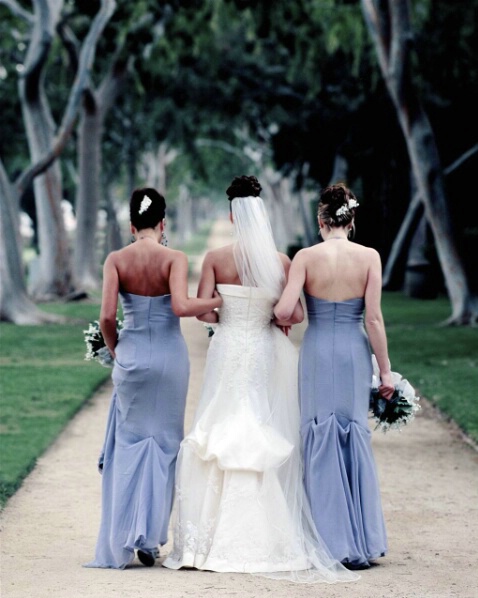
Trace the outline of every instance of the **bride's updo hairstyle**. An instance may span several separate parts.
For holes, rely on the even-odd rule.
[[[139,231],[148,228],[153,228],[157,226],[159,222],[165,218],[165,213],[166,207],[165,198],[157,191],[153,188],[138,188],[133,191],[130,200],[130,223]]]
[[[318,209],[318,216],[328,227],[346,227],[351,224],[354,218],[356,209],[359,205],[355,196],[351,190],[346,187],[342,182],[322,189]]]
[[[259,182],[255,176],[250,176],[242,175],[242,176],[234,178],[231,184],[226,191],[229,201],[231,201],[237,197],[247,197],[251,196],[256,197],[260,196],[262,188]]]

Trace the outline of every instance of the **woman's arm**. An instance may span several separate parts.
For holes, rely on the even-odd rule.
[[[279,300],[274,309],[274,315],[279,325],[295,324],[303,321],[304,317],[304,311],[300,299],[300,295],[304,286],[306,277],[306,273],[304,255],[301,250],[296,255],[292,261],[288,272],[286,271],[287,284]]]
[[[116,258],[114,251],[106,258],[103,269],[103,282],[102,301],[100,313],[100,326],[105,342],[113,357],[115,357],[115,347],[117,343],[117,331],[116,322],[118,298],[119,286],[119,277],[115,262]]]
[[[375,250],[370,250],[372,253],[372,259],[369,269],[365,293],[365,324],[368,336],[380,370],[381,385],[379,388],[381,395],[388,399],[393,395],[394,390],[394,386],[392,382],[385,329],[381,306],[382,270],[380,256]]]
[[[219,294],[215,291],[207,298],[190,298],[188,295],[188,262],[185,254],[178,251],[174,257],[171,265],[169,282],[172,298],[172,308],[174,313],[179,317],[192,316],[198,316],[209,312],[221,306],[222,300]]]
[[[197,294],[198,298],[208,298],[213,296],[216,291],[215,271],[214,270],[212,258],[209,252],[205,257],[202,265],[200,281],[199,282]],[[218,323],[218,314],[214,311],[197,316],[198,320],[208,323]]]

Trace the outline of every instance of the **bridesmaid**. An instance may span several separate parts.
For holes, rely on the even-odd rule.
[[[304,289],[309,321],[301,348],[299,366],[299,387],[301,411],[301,428],[306,492],[309,498],[316,527],[335,558],[351,569],[364,569],[370,567],[370,561],[387,553],[387,542],[376,469],[372,451],[368,415],[372,375],[370,343],[380,368],[382,396],[389,399],[393,392],[385,329],[381,309],[381,264],[379,255],[375,250],[348,241],[349,235],[353,231],[355,211],[359,205],[353,193],[341,183],[325,188],[321,193],[318,214],[320,233],[324,242],[298,252],[291,265],[288,283],[274,312],[278,320],[287,319]],[[367,337],[363,327],[364,308]]]
[[[186,254],[160,245],[165,225],[165,198],[154,189],[144,188],[133,191],[130,201],[131,230],[136,242],[107,256],[104,266],[100,326],[109,350],[115,359],[112,377],[114,388],[106,429],[105,441],[99,465],[102,476],[102,514],[95,558],[87,567],[124,569],[134,558],[134,549],[143,565],[152,566],[159,555],[158,545],[166,544],[173,492],[176,458],[183,435],[184,412],[189,378],[189,361],[187,347],[181,332],[179,316],[200,316],[220,306],[222,301],[217,293],[210,299],[189,298],[187,288],[188,264]],[[121,301],[124,317],[124,326],[117,337],[116,322],[118,295]]]

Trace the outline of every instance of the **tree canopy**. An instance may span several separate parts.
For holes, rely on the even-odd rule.
[[[242,172],[260,173],[267,166],[294,182],[295,190],[315,193],[340,173],[361,199],[357,241],[376,247],[385,261],[408,208],[413,189],[407,145],[377,60],[374,45],[363,17],[360,0],[266,0],[191,0],[185,1],[117,0],[115,10],[105,28],[91,72],[91,91],[98,88],[110,68],[124,68],[126,80],[105,119],[101,143],[103,184],[123,190],[126,198],[131,186],[140,182],[142,160],[148,152],[155,154],[160,146],[173,149],[178,156],[167,169],[172,205],[183,182],[197,195],[222,191],[231,177]],[[478,99],[478,43],[475,28],[478,0],[459,5],[449,0],[413,0],[409,2],[413,33],[412,80],[433,129],[444,171],[447,198],[460,253],[472,287],[476,292],[478,281],[469,255],[478,245],[478,232],[468,218],[472,176],[478,160],[474,107]],[[0,152],[10,179],[30,163],[16,82],[24,63],[31,23],[21,11],[30,10],[30,3],[0,2],[0,85],[5,133],[0,139]],[[100,1],[69,0],[64,3],[44,75],[53,118],[58,122],[75,76],[78,44],[84,39]],[[75,205],[77,148],[70,142],[61,158],[67,198]]]

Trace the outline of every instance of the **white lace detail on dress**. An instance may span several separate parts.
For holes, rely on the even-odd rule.
[[[271,323],[273,304],[271,294],[260,288],[217,285],[223,299],[219,324],[209,346],[201,396],[191,431],[182,442],[177,464],[177,486],[173,517],[174,541],[172,550],[162,565],[176,569],[184,566],[217,571],[238,571],[303,582],[322,581],[331,582],[357,579],[356,574],[347,571],[329,556],[310,526],[303,488],[300,452],[298,391],[297,382],[298,352],[289,340]]]

